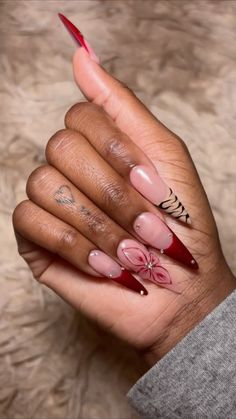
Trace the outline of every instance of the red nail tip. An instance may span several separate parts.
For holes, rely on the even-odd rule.
[[[114,281],[126,287],[127,288],[132,290],[142,295],[148,295],[148,291],[146,289],[129,271],[124,269],[123,271],[122,269],[122,273],[119,277],[111,279],[114,280]]]
[[[58,13],[58,15],[60,19],[67,29],[71,35],[79,45],[85,48],[88,53],[89,51],[84,40],[84,38],[83,36],[76,26],[67,18],[62,14],[60,13]]]
[[[177,236],[173,233],[173,241],[169,248],[165,249],[163,253],[167,255],[177,261],[185,265],[186,265],[192,269],[197,270],[199,267],[197,262],[193,257],[192,255],[182,242],[179,240]]]

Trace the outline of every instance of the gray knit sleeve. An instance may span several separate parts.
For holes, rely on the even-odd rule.
[[[234,291],[211,313],[197,326],[172,350],[141,378],[128,393],[128,398],[130,402],[143,418],[154,419],[173,419],[177,418],[186,419],[203,419],[207,418],[222,419],[236,419],[236,291]]]

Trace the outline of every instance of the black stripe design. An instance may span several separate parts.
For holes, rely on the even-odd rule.
[[[173,216],[178,219],[189,224],[191,223],[189,215],[184,207],[177,197],[173,192],[171,188],[169,188],[169,195],[168,199],[161,202],[158,206],[160,208],[172,216]]]

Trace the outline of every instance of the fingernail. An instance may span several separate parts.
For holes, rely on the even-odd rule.
[[[99,63],[99,59],[90,45],[84,38],[82,34],[76,26],[67,18],[63,14],[59,13],[58,15],[60,19],[72,37],[76,42],[76,44],[85,49],[93,60],[98,63]]]
[[[198,264],[189,251],[185,246],[179,239],[163,221],[157,216],[153,214],[148,212],[144,212],[137,217],[134,222],[133,226],[134,230],[139,236],[141,238],[153,247],[159,249],[163,253],[178,261],[187,266],[193,269],[198,269]]]
[[[119,243],[117,250],[117,255],[123,265],[137,273],[141,278],[149,280],[160,286],[171,289],[173,291],[178,292],[176,288],[173,284],[169,274],[167,270],[161,266],[159,258],[157,254],[154,250],[148,250],[145,246],[138,242],[130,239],[126,239]]]
[[[151,202],[163,210],[170,215],[186,223],[191,224],[190,216],[189,215],[184,207],[177,197],[173,192],[171,188],[169,188],[159,175],[157,171],[153,168],[141,165],[137,165],[132,168],[130,172],[130,181],[137,191],[138,191],[146,198]]]
[[[107,277],[131,290],[132,290],[142,295],[146,295],[149,293],[146,289],[130,272],[123,268],[115,261],[103,252],[99,250],[94,250],[89,253],[88,260],[89,265],[96,271],[103,276]]]

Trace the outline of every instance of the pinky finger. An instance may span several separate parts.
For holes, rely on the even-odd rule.
[[[121,268],[119,264],[107,255],[95,247],[93,243],[86,238],[74,228],[36,205],[31,200],[26,200],[19,204],[16,208],[13,215],[13,224],[17,238],[19,252],[28,264],[34,275],[38,279],[59,256],[71,264],[76,268],[92,276],[97,277],[105,276],[141,294],[147,294],[147,291],[140,282],[135,279],[127,270]]]

